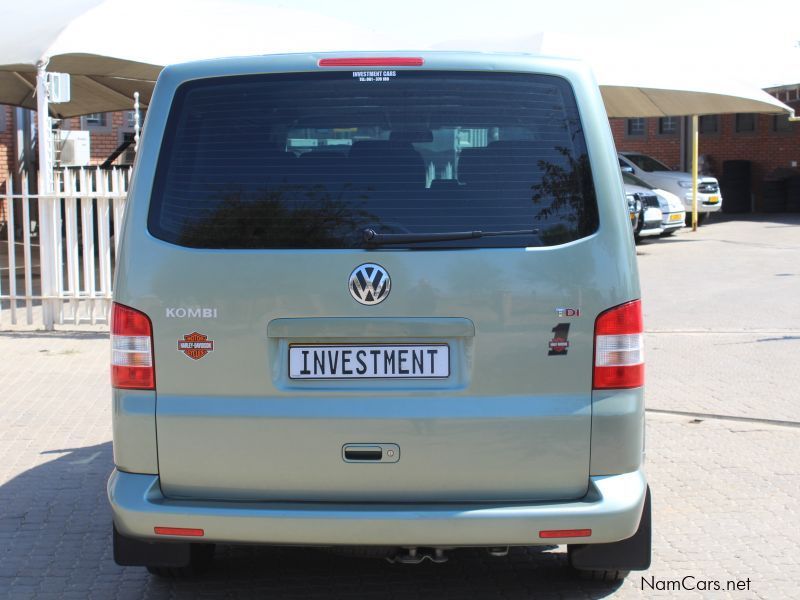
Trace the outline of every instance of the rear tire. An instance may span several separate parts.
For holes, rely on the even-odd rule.
[[[114,524],[112,530],[113,552],[115,562],[121,566],[145,566],[151,574],[163,577],[186,577],[200,574],[209,568],[213,558],[215,547],[214,543],[195,543],[179,541],[159,541],[129,537],[120,533]]]
[[[624,570],[575,570],[579,578],[585,580],[611,582],[622,581],[629,575],[630,571]]]
[[[635,534],[630,538],[610,543],[568,545],[568,557],[570,566],[574,569],[581,578],[612,582],[624,579],[631,570],[645,570],[649,568],[651,559],[651,509],[650,490],[648,485],[639,526]]]
[[[181,567],[146,566],[148,572],[153,575],[164,578],[187,578],[200,575],[208,571],[212,564],[215,548],[215,544],[191,544],[189,564]]]
[[[697,222],[698,226],[702,225],[706,221],[707,217],[707,213],[702,213],[698,212],[698,218]],[[692,227],[692,213],[688,212],[686,215],[685,223],[687,227]]]

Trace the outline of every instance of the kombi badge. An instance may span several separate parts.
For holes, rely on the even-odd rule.
[[[214,344],[213,340],[209,340],[207,336],[197,332],[193,332],[184,336],[183,340],[178,340],[178,350],[182,352],[194,360],[199,360],[214,350]]]

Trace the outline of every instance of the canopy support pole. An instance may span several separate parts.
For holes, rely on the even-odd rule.
[[[696,233],[698,222],[698,161],[699,147],[698,114],[692,115],[692,231]]]
[[[37,63],[36,93],[37,101],[37,142],[39,163],[38,168],[38,200],[39,222],[40,266],[43,324],[46,330],[54,330],[54,308],[52,298],[56,295],[55,274],[55,236],[60,235],[60,231],[55,231],[55,210],[58,206],[53,197],[54,191],[53,155],[52,148],[53,141],[49,111],[49,99],[46,70],[48,61],[46,59]]]

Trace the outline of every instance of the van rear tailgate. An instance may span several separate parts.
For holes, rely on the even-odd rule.
[[[365,258],[362,252],[319,253],[314,259],[319,273],[313,280],[296,276],[310,260],[306,253],[282,253],[279,262],[267,252],[238,254],[211,252],[187,262],[187,250],[173,249],[159,267],[173,276],[174,297],[163,296],[152,311],[155,335],[158,450],[162,490],[167,496],[233,499],[474,501],[574,498],[586,493],[589,467],[593,319],[600,298],[577,283],[575,269],[565,272],[561,264],[579,264],[575,257],[591,251],[592,241],[550,250],[494,250],[491,257],[469,265],[458,250],[427,254],[423,271],[419,266],[420,253],[377,252],[368,255],[385,266],[393,281],[390,298],[377,306],[362,306],[351,299],[346,284],[350,272]],[[289,348],[448,348],[448,376],[298,379],[290,377]],[[393,444],[399,446],[399,461],[374,464],[343,461],[342,449],[345,444]],[[215,310],[216,318],[165,317],[187,297]],[[189,357],[178,343],[197,332],[213,343],[213,349],[200,358]],[[479,290],[473,284],[476,270],[495,280]],[[556,309],[572,303],[580,317],[559,316]],[[427,303],[419,303],[421,288],[429,290]],[[288,287],[274,286],[275,281],[292,281]],[[232,287],[238,290],[234,297],[223,291]]]

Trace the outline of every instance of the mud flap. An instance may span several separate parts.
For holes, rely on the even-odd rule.
[[[651,513],[650,490],[648,485],[641,520],[637,531],[631,538],[611,543],[568,545],[570,566],[579,570],[606,571],[618,571],[645,570],[650,567],[651,559]]]
[[[113,530],[113,542],[114,560],[119,566],[171,567],[176,568],[188,566],[192,560],[191,544],[183,542],[151,542],[127,537],[120,534],[114,525]]]

